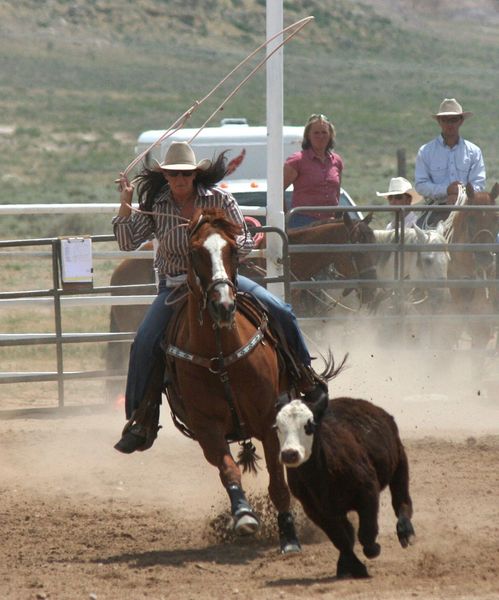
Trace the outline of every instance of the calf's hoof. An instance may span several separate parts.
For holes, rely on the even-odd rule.
[[[375,558],[379,555],[381,551],[381,547],[378,543],[374,542],[373,544],[364,546],[363,549],[364,554],[367,558],[371,559]]]
[[[363,563],[361,563],[355,555],[349,556],[340,553],[340,556],[337,563],[337,577],[341,579],[344,578],[370,578],[367,569]]]
[[[409,544],[414,544],[415,532],[411,522],[409,518],[405,517],[400,517],[397,522],[397,535],[400,543],[403,548],[407,548]]]

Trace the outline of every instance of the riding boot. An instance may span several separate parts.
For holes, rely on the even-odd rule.
[[[121,439],[113,447],[120,452],[128,454],[141,449],[146,445],[147,437],[145,429],[140,425],[136,423],[132,423],[128,422],[123,431]]]
[[[120,452],[128,454],[138,451],[143,451],[149,449],[153,444],[160,428],[159,421],[161,398],[164,386],[163,379],[163,364],[159,363],[153,370],[146,393],[140,404],[124,427],[121,438],[113,447]]]
[[[328,391],[328,386],[326,381],[316,373],[310,365],[301,365],[300,368],[301,377],[298,386],[298,391],[303,395],[303,399],[306,403],[313,404],[319,401],[329,400]]]

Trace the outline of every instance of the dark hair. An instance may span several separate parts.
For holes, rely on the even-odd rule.
[[[323,122],[327,124],[329,129],[330,137],[326,150],[329,151],[333,149],[335,144],[335,140],[336,134],[334,126],[332,122],[323,114],[312,114],[308,119],[304,130],[302,142],[302,149],[307,149],[311,147],[311,143],[309,139],[309,132],[312,125],[317,122]]]
[[[153,206],[154,200],[158,194],[169,187],[162,170],[157,167],[153,169],[145,168],[134,178],[134,183],[136,184],[139,202],[140,210],[151,211]],[[226,150],[212,160],[211,165],[205,170],[197,169],[193,183],[202,185],[207,188],[212,187],[224,178],[227,170],[226,159]]]

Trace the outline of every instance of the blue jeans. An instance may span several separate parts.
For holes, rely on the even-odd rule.
[[[297,213],[292,215],[288,222],[287,227],[289,229],[308,226],[313,222],[317,220],[317,218],[309,215],[305,213]]]
[[[126,418],[130,419],[134,410],[136,410],[145,394],[155,363],[162,359],[161,341],[168,323],[176,307],[165,305],[165,301],[169,298],[173,290],[160,282],[158,295],[150,306],[137,332],[131,348],[126,388]],[[302,363],[308,367],[312,362],[302,334],[298,326],[297,320],[290,305],[284,302],[250,279],[239,275],[237,279],[237,289],[244,292],[250,292],[264,304],[271,315],[281,323],[288,344]]]

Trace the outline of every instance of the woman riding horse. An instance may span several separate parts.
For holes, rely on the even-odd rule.
[[[226,168],[224,152],[213,161],[205,159],[198,163],[191,147],[185,142],[172,142],[163,161],[156,169],[144,169],[136,179],[140,210],[132,212],[131,205],[135,186],[122,174],[119,180],[121,204],[118,215],[113,220],[114,231],[120,250],[131,251],[136,249],[146,240],[155,236],[159,244],[154,264],[159,276],[158,295],[148,310],[138,330],[131,348],[126,389],[126,416],[129,422],[115,448],[124,454],[146,449],[151,446],[144,423],[130,422],[145,396],[156,398],[159,406],[164,379],[157,375],[163,363],[161,339],[174,310],[175,291],[179,282],[185,279],[189,261],[187,228],[183,225],[190,220],[197,208],[218,207],[224,210],[228,219],[241,226],[243,233],[238,236],[239,258],[247,255],[253,247],[253,242],[236,201],[231,194],[213,186],[225,176]],[[299,367],[301,377],[298,386],[307,399],[312,400],[327,394],[327,385],[312,369],[310,356],[291,307],[259,285],[246,277],[238,276],[237,283],[238,291],[251,293],[265,306],[269,313],[282,327],[286,341]]]

